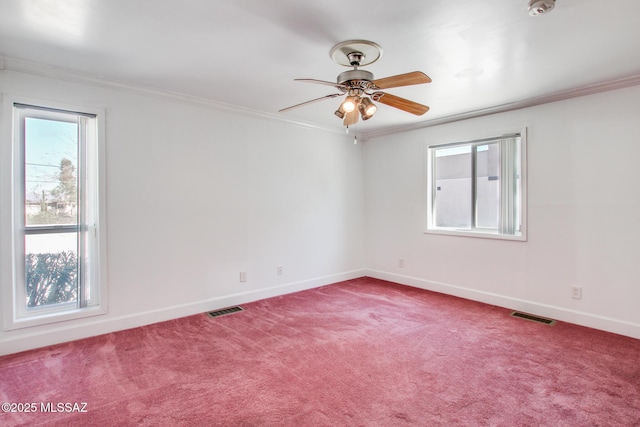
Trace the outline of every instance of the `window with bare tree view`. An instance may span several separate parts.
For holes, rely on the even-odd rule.
[[[98,202],[98,136],[96,115],[29,105],[14,103],[14,165],[17,172],[14,180],[17,191],[13,201],[16,220],[14,227],[14,281],[12,290],[15,321],[47,317],[62,313],[76,312],[99,305],[99,293]]]

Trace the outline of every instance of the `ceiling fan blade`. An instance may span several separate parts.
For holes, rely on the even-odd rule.
[[[311,100],[298,104],[279,110],[278,112],[283,112],[299,107],[312,103],[320,101],[326,99],[335,98],[335,97],[343,95],[344,94],[338,93],[336,94],[332,94],[322,97]]]
[[[344,118],[343,123],[345,126],[349,126],[357,123],[359,118],[359,113],[357,109],[349,113],[346,113]]]
[[[348,90],[347,86],[333,82],[326,81],[314,79],[294,79],[294,81],[298,81],[312,83],[326,85],[334,87],[343,90]]]
[[[380,103],[385,104],[398,109],[411,113],[415,115],[421,115],[425,113],[429,110],[429,107],[400,97],[383,92],[382,94],[376,101]]]
[[[381,89],[386,89],[396,87],[429,83],[432,81],[427,75],[419,71],[415,71],[413,72],[397,75],[375,80],[371,82]]]

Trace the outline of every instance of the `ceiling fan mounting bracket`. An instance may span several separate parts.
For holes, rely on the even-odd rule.
[[[330,51],[330,56],[334,62],[340,65],[348,67],[356,67],[370,65],[378,60],[382,55],[382,48],[377,44],[373,42],[365,40],[349,40],[336,44]]]

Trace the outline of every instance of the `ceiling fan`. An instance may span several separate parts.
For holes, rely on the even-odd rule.
[[[425,74],[419,71],[411,72],[379,79],[374,79],[374,74],[358,67],[369,65],[378,60],[382,54],[382,49],[376,43],[364,40],[350,40],[338,44],[331,49],[330,55],[333,60],[340,65],[354,68],[339,74],[335,83],[327,81],[312,79],[294,79],[298,81],[325,85],[335,87],[338,92],[298,104],[279,110],[280,113],[315,102],[341,96],[346,97],[334,114],[343,120],[343,125],[348,126],[357,123],[360,116],[364,121],[370,118],[377,112],[377,107],[374,102],[381,103],[419,116],[427,112],[429,107],[382,91],[380,90],[398,87],[428,83],[432,80]]]

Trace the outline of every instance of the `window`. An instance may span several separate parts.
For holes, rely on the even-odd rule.
[[[525,139],[519,133],[505,136],[472,141],[428,146],[427,232],[520,240],[526,240],[524,218],[526,198],[525,191]]]
[[[13,103],[13,151],[11,249],[12,279],[9,291],[11,304],[5,318],[5,329],[12,329],[97,314],[104,312],[105,286],[102,285],[104,273],[104,251],[100,250],[101,235],[104,230],[100,208],[101,190],[100,169],[101,159],[98,126],[99,118],[97,113],[85,113]]]

